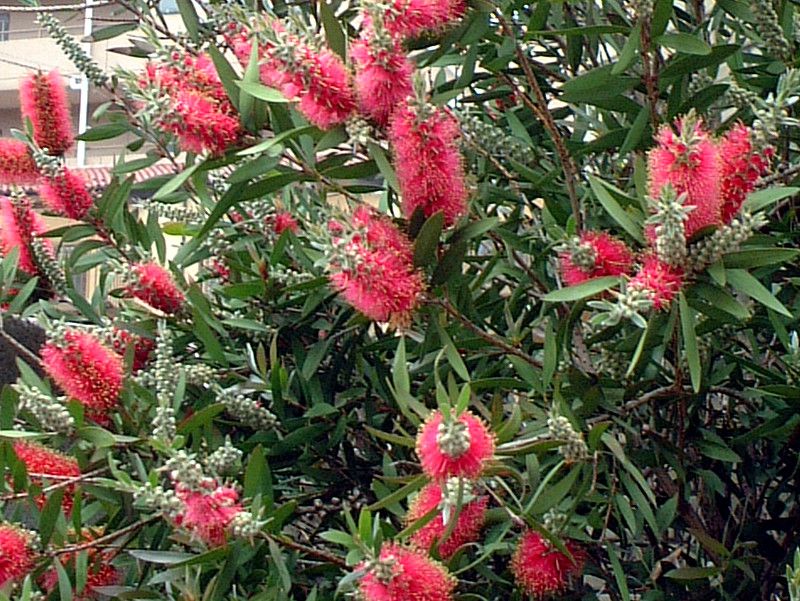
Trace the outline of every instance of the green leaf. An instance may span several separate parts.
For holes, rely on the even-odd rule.
[[[91,142],[112,139],[130,131],[130,126],[126,123],[110,123],[92,127],[76,137],[77,140]]]
[[[725,255],[723,261],[726,268],[749,268],[774,265],[794,260],[800,253],[799,249],[769,247],[759,248],[747,247],[747,248]]]
[[[442,229],[444,225],[444,215],[441,210],[430,216],[425,222],[419,232],[414,242],[414,267],[424,267],[432,264],[435,260]]]
[[[467,247],[466,241],[460,240],[449,247],[440,260],[434,271],[431,281],[431,286],[437,286],[446,282],[452,277],[458,273],[460,273]]]
[[[630,601],[630,595],[624,571],[618,556],[611,543],[607,543],[606,547],[607,553],[611,562],[616,583],[623,601]]]
[[[288,100],[279,90],[265,86],[259,83],[253,82],[238,81],[237,84],[240,89],[247,94],[255,98],[272,103],[287,103]]]
[[[200,25],[198,16],[192,0],[177,0],[177,4],[184,24],[193,42],[197,42],[199,38]]]
[[[654,42],[663,47],[667,47],[686,54],[705,56],[711,54],[712,50],[710,45],[696,36],[685,33],[667,33],[656,38]]]
[[[239,156],[245,156],[262,153],[276,145],[287,140],[296,138],[302,135],[314,132],[317,128],[313,126],[306,125],[285,131],[273,137],[263,141],[255,145],[240,151],[236,154]]]
[[[236,84],[237,80],[237,75],[227,59],[214,44],[208,46],[207,50],[213,62],[225,90],[232,103],[235,107],[239,108],[239,99],[240,91]]]
[[[194,554],[181,552],[165,551],[135,550],[127,550],[128,554],[137,559],[144,562],[166,565],[178,564],[194,557]]]
[[[675,580],[704,580],[714,576],[720,571],[717,567],[683,567],[670,570],[664,575],[668,578]]]
[[[743,208],[753,212],[763,209],[779,201],[792,196],[800,192],[800,188],[796,187],[774,187],[757,191],[750,194],[745,201]]]
[[[620,278],[613,276],[605,276],[598,278],[592,279],[577,285],[555,290],[545,295],[542,299],[549,302],[570,302],[594,296],[616,285],[620,282]]]
[[[339,20],[335,15],[331,6],[324,0],[319,3],[320,15],[324,29],[327,43],[331,50],[341,57],[344,60],[346,60],[346,37]]]
[[[243,492],[245,497],[253,498],[258,495],[261,495],[267,508],[273,504],[273,489],[271,472],[262,446],[258,445],[250,454],[245,474]]]
[[[38,530],[42,545],[46,546],[50,540],[56,525],[58,518],[61,514],[61,508],[62,502],[66,489],[62,487],[55,490],[47,496],[47,500],[42,509]]]
[[[679,307],[684,347],[689,367],[692,384],[695,392],[699,392],[701,384],[702,373],[695,329],[694,315],[688,305],[684,295],[681,291],[679,294]]]
[[[379,510],[387,506],[405,499],[411,494],[422,488],[428,478],[423,474],[419,474],[406,484],[390,494],[380,499],[376,502],[366,508],[367,512]]]
[[[639,51],[641,40],[641,33],[642,21],[638,21],[636,25],[630,33],[619,55],[617,63],[613,67],[611,71],[611,75],[621,75],[633,62],[639,55]]]
[[[624,196],[623,192],[600,179],[593,176],[589,176],[589,180],[591,188],[605,210],[627,233],[642,244],[645,242],[642,233],[641,223],[638,223],[619,203],[612,193],[612,191]]]
[[[122,23],[95,30],[89,35],[82,38],[81,42],[96,42],[111,39],[118,36],[138,28],[138,22],[130,22],[128,23]]]
[[[164,184],[153,196],[153,200],[159,200],[167,196],[181,187],[201,165],[203,163],[196,163],[176,175]]]
[[[730,269],[726,271],[728,282],[736,289],[764,305],[785,316],[791,318],[793,317],[790,311],[765,287],[753,276],[749,272],[739,269]]]
[[[368,143],[368,148],[370,156],[374,161],[387,183],[394,191],[399,192],[399,183],[393,168],[384,151],[380,146],[372,142]]]

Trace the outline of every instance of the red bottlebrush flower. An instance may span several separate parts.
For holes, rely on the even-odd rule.
[[[721,224],[721,199],[720,195],[721,165],[717,146],[699,121],[685,119],[677,122],[681,134],[676,134],[671,127],[665,125],[661,127],[656,137],[657,146],[649,152],[648,160],[650,173],[649,192],[651,198],[657,199],[665,185],[671,184],[678,195],[685,194],[684,205],[694,207],[684,224],[686,240],[691,239],[694,234],[707,227]]]
[[[356,232],[345,246],[346,265],[334,260],[331,265],[333,272],[330,277],[332,284],[350,304],[369,318],[376,321],[392,321],[402,324],[417,306],[424,287],[422,276],[413,266],[413,250],[410,242],[394,225],[389,219],[375,214],[365,207],[359,207],[354,213],[352,222]],[[333,229],[338,234],[342,226],[336,223]]]
[[[103,553],[94,548],[87,549],[89,563],[87,573],[85,585],[80,595],[73,591],[73,601],[87,601],[102,598],[97,590],[98,587],[114,586],[122,583],[122,574],[109,562],[113,557],[113,553]],[[58,571],[53,567],[43,574],[39,581],[41,588],[49,594],[58,586]],[[88,530],[83,530],[74,542],[78,544],[88,543],[96,539],[98,535]],[[77,553],[65,553],[60,555],[61,564],[65,567],[76,558]]]
[[[36,443],[23,441],[14,442],[14,451],[19,460],[24,464],[29,474],[40,474],[41,476],[31,477],[31,481],[41,487],[42,481],[49,476],[78,477],[81,473],[77,460],[71,457]],[[72,510],[74,486],[69,484],[62,501],[62,509],[68,516]],[[47,494],[43,494],[36,498],[37,505],[41,510],[47,499]]]
[[[443,513],[439,513],[429,522],[412,535],[411,541],[421,548],[426,550],[430,549],[434,542],[438,542],[438,551],[440,556],[445,559],[449,558],[463,545],[477,540],[485,521],[485,517],[488,501],[487,497],[480,497],[463,504],[458,515],[455,526],[447,539],[441,540],[447,528]],[[413,523],[441,505],[443,498],[441,485],[433,482],[426,485],[419,493],[410,507],[406,519],[408,524]],[[471,491],[465,491],[466,495]]]
[[[155,308],[167,314],[173,314],[179,312],[183,306],[185,299],[184,295],[177,286],[170,272],[156,263],[149,262],[134,265],[131,270],[133,281],[127,288],[128,293]]]
[[[275,216],[271,218],[271,224],[274,231],[278,236],[287,230],[296,233],[299,231],[299,225],[296,219],[287,211],[279,211]]]
[[[402,193],[402,207],[405,217],[410,219],[417,208],[421,208],[426,218],[439,211],[444,213],[446,225],[451,225],[467,211],[467,200],[468,196],[462,160],[457,143],[460,133],[457,121],[442,109],[437,109],[426,117],[411,105],[404,105],[393,113],[388,136],[393,148],[396,173]]]
[[[126,353],[128,348],[133,345],[133,361],[132,370],[135,374],[145,368],[150,361],[156,345],[153,339],[138,335],[114,326],[112,339],[111,343],[115,352],[123,358]]]
[[[17,526],[9,523],[1,523],[0,528],[0,587],[11,581],[19,582],[34,568],[35,553],[32,547],[33,535]]]
[[[202,492],[188,489],[179,483],[175,489],[178,497],[184,504],[184,510],[175,520],[176,525],[185,529],[190,532],[197,538],[210,546],[220,546],[226,542],[226,532],[233,518],[244,509],[238,502],[240,496],[232,487],[220,486],[209,492]]]
[[[36,182],[38,178],[37,168],[27,144],[19,140],[7,138],[0,138],[0,184],[30,185]]]
[[[441,30],[455,20],[463,15],[465,8],[463,0],[391,0],[388,9],[382,12],[383,26],[392,36],[403,38],[410,38],[417,37],[426,32]],[[371,15],[365,15],[364,28],[371,32],[373,27]]]
[[[723,223],[730,223],[733,218],[738,213],[748,194],[754,190],[757,180],[768,172],[774,151],[770,146],[759,153],[752,143],[752,129],[740,123],[731,128],[719,142],[719,151],[721,159],[722,171],[721,191],[722,205],[721,214]]]
[[[41,217],[30,208],[29,202],[25,201],[12,202],[10,198],[0,197],[0,256],[7,256],[14,248],[18,249],[18,266],[20,270],[30,275],[36,275],[39,271],[34,259],[30,246],[35,235],[42,234],[47,229]],[[52,244],[48,241],[44,241],[47,248],[52,252]]]
[[[451,601],[457,581],[441,564],[433,560],[420,550],[406,547],[393,543],[383,545],[378,560],[360,581],[359,588],[361,593],[366,601]]]
[[[371,118],[380,126],[386,126],[392,113],[409,96],[413,93],[412,82],[413,66],[403,52],[398,42],[394,41],[392,49],[378,48],[375,41],[369,38],[356,41],[351,45],[350,52],[356,71],[354,82],[360,110]]]
[[[587,231],[581,234],[578,244],[579,248],[575,251],[566,251],[560,255],[560,264],[562,277],[568,286],[574,286],[590,279],[606,276],[616,276],[628,273],[633,265],[633,256],[625,243],[604,232]]]
[[[318,50],[294,35],[288,34],[278,20],[264,19],[258,26],[270,29],[278,39],[277,43],[259,47],[260,79],[265,85],[279,89],[289,100],[298,100],[298,109],[312,123],[321,129],[327,129],[344,122],[355,111],[356,103],[350,84],[349,72],[339,56],[326,48]],[[242,66],[249,63],[252,46],[250,32],[245,30],[227,36]],[[290,51],[293,59],[287,62],[278,57],[285,51]],[[282,47],[280,53],[276,51],[277,44]]]
[[[151,86],[158,88],[170,98],[170,111],[159,115],[158,124],[164,129],[174,134],[183,150],[196,153],[209,152],[213,154],[221,154],[228,148],[238,143],[244,134],[239,121],[238,115],[229,100],[211,60],[207,55],[202,54],[195,57],[188,55],[175,57],[173,64],[148,64],[139,84],[144,87]]]
[[[577,544],[572,541],[565,542],[565,546],[572,556],[571,558],[550,545],[538,532],[528,531],[523,535],[511,561],[511,569],[514,575],[518,586],[534,598],[539,599],[551,594],[563,591],[566,587],[569,579],[578,575],[582,572],[586,557],[584,551]]]
[[[656,257],[651,255],[645,258],[641,267],[628,284],[628,289],[647,291],[650,295],[654,309],[660,310],[668,307],[673,299],[682,288],[684,280],[684,274],[682,270],[661,261]]]
[[[39,190],[41,198],[52,211],[72,219],[81,220],[86,216],[93,203],[93,199],[82,176],[65,168],[54,177],[44,180]]]
[[[46,74],[40,72],[31,74],[22,80],[20,87],[20,100],[23,119],[29,118],[33,127],[33,136],[37,145],[51,155],[62,155],[74,144],[74,135],[67,98],[66,90],[58,70],[54,70]]]
[[[421,428],[417,436],[416,449],[424,472],[432,479],[440,481],[453,476],[474,479],[482,474],[487,464],[493,457],[495,449],[495,437],[484,422],[468,410],[457,417],[453,416],[445,423],[443,413],[437,410],[431,413]]]
[[[62,341],[50,341],[43,346],[40,352],[43,366],[46,372],[67,396],[80,402],[85,408],[86,415],[101,425],[107,425],[110,421],[109,411],[115,407],[118,401],[123,381],[123,369],[122,362],[118,355],[106,347],[94,335],[76,330],[68,330],[64,335]]]

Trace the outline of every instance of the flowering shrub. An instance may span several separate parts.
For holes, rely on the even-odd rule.
[[[59,74],[33,73],[22,83],[22,129],[0,143],[0,184],[11,186],[0,202],[0,337],[18,365],[19,378],[0,392],[0,436],[6,521],[0,529],[0,595],[22,600],[116,598],[405,601],[565,599],[633,600],[796,598],[800,559],[789,565],[800,539],[797,475],[800,383],[796,104],[800,92],[793,2],[773,2],[487,3],[440,0],[284,5],[254,13],[250,3],[179,4],[186,32],[168,31],[152,2],[122,2],[143,33],[120,51],[142,59],[139,70],[105,73],[51,14],[38,20],[108,102],[83,138],[94,142],[128,134],[109,187],[94,193],[62,159],[75,138]],[[9,320],[44,327],[44,346],[22,344],[12,333]],[[48,233],[40,212],[68,217],[70,224]],[[146,180],[136,175],[159,161],[175,173]],[[98,285],[89,294],[77,285],[91,269]],[[108,39],[126,28],[118,23],[94,35]]]

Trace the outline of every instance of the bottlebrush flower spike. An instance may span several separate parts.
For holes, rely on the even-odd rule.
[[[389,219],[375,214],[367,207],[359,207],[354,213],[352,219],[353,232],[348,240],[341,240],[340,256],[331,259],[331,283],[351,305],[372,320],[383,322],[388,321],[401,325],[409,319],[413,310],[417,307],[424,288],[422,276],[413,266],[413,251],[411,243],[394,225]],[[344,228],[336,223],[333,228],[337,237]]]
[[[35,534],[10,523],[0,523],[0,588],[10,581],[19,582],[34,568],[35,554],[34,548]]]
[[[52,177],[44,179],[39,189],[40,195],[45,204],[54,212],[72,219],[81,220],[85,218],[89,210],[93,205],[93,199],[82,176],[68,169],[64,168]]]
[[[570,579],[582,573],[586,557],[584,551],[575,543],[571,541],[566,541],[565,546],[572,556],[571,558],[557,550],[536,531],[527,531],[522,537],[511,561],[511,569],[515,577],[517,585],[535,599],[540,599],[546,596],[565,590]]]
[[[111,343],[114,351],[123,358],[126,353],[128,348],[133,346],[133,360],[132,371],[135,373],[144,369],[151,360],[156,344],[153,339],[138,335],[114,326],[111,339]]]
[[[47,342],[40,351],[43,366],[47,374],[63,390],[66,395],[84,405],[87,416],[103,426],[110,423],[109,411],[117,405],[123,381],[123,368],[121,360],[114,352],[105,346],[94,335],[76,330],[67,330],[64,334]]]
[[[657,146],[649,152],[648,160],[650,173],[649,192],[651,198],[656,199],[660,197],[663,187],[667,184],[671,184],[678,196],[685,194],[684,206],[693,207],[685,223],[685,235],[687,240],[704,228],[721,224],[721,211],[722,205],[720,190],[722,167],[717,147],[700,121],[690,114],[676,123],[679,130],[678,134],[668,125],[662,126],[656,137]]]
[[[176,495],[184,503],[184,511],[175,518],[176,525],[188,531],[194,536],[209,546],[219,546],[225,543],[227,530],[233,518],[244,510],[238,501],[240,495],[231,487],[219,486],[209,492],[193,490],[179,483],[176,487]]]
[[[760,151],[753,146],[752,130],[743,124],[739,123],[726,133],[719,142],[719,151],[721,159],[722,171],[721,191],[722,203],[721,215],[723,223],[728,224],[739,212],[748,194],[754,190],[757,180],[768,173],[774,149],[769,147]]]
[[[72,601],[89,601],[95,599],[102,598],[96,588],[118,585],[122,583],[122,574],[110,562],[115,552],[101,552],[91,547],[85,551],[88,556],[88,566],[85,585],[80,595],[73,591]],[[58,587],[58,570],[53,567],[42,575],[39,584],[43,590],[50,594]],[[79,545],[92,542],[101,534],[85,529],[77,536],[70,536],[70,543]],[[61,553],[60,560],[65,569],[70,562],[75,562],[78,552]]]
[[[495,437],[483,421],[467,410],[459,416],[452,415],[445,421],[442,412],[437,410],[431,413],[421,428],[417,436],[416,449],[424,472],[433,480],[442,481],[450,477],[461,477],[473,480],[482,474],[487,464],[493,457],[495,449]]]
[[[32,122],[34,139],[37,145],[51,155],[63,155],[75,142],[66,91],[61,76],[56,69],[46,74],[40,72],[30,74],[20,83],[20,100],[23,119],[28,118]]]
[[[410,103],[397,109],[392,116],[388,137],[393,149],[395,168],[402,195],[402,210],[408,220],[419,207],[427,218],[440,210],[444,213],[446,225],[451,225],[460,217],[466,213],[468,193],[466,185],[462,158],[457,143],[460,133],[458,121],[442,109],[428,106],[421,107]]]
[[[154,262],[147,262],[134,265],[131,270],[132,281],[127,288],[127,292],[134,297],[167,314],[173,314],[180,311],[185,301],[185,297],[178,287],[169,271]]]
[[[38,474],[42,476],[31,476],[31,482],[42,487],[42,480],[47,480],[47,476],[78,477],[82,474],[76,459],[53,450],[37,443],[24,441],[16,441],[13,446],[16,456],[25,466],[28,474]],[[68,515],[72,512],[74,485],[68,485],[62,501],[62,509]],[[47,499],[46,493],[36,497],[36,504],[41,510]],[[54,481],[49,484],[58,483]]]
[[[577,242],[560,255],[560,265],[562,277],[568,286],[574,286],[590,279],[606,276],[616,276],[628,273],[633,265],[633,256],[625,243],[604,232],[586,231],[581,234]]]
[[[396,40],[389,40],[389,46],[385,47],[371,35],[351,44],[350,53],[356,72],[354,82],[360,110],[382,127],[387,125],[391,115],[413,92],[412,82],[413,66]]]
[[[296,234],[299,230],[299,225],[296,219],[287,211],[280,211],[270,218],[271,225],[274,232],[278,235],[282,234],[284,231],[288,230]]]
[[[451,533],[446,539],[442,539],[447,529],[449,516],[443,511],[412,535],[410,540],[420,548],[426,550],[430,549],[434,543],[438,543],[438,551],[441,558],[448,559],[463,545],[477,540],[484,523],[488,500],[485,496],[472,499],[470,486],[465,486],[461,508]],[[444,487],[449,494],[443,498],[443,486],[435,482],[428,483],[419,493],[409,508],[406,521],[409,525],[418,520],[436,508],[442,509],[444,503],[452,503],[448,513],[456,511],[455,504],[459,479],[455,479],[455,493],[447,483]]]
[[[628,282],[628,290],[642,290],[648,293],[655,309],[659,310],[667,308],[683,286],[684,278],[684,272],[678,267],[673,267],[651,255],[645,258],[641,267],[634,277]]]
[[[182,150],[198,153],[222,154],[226,149],[239,143],[244,133],[239,122],[239,117],[229,100],[210,58],[204,54],[196,56],[173,54],[171,63],[156,65],[152,63],[148,64],[140,80],[141,88],[157,88],[167,100],[170,109],[159,111],[157,124],[177,137]]]
[[[37,275],[39,271],[31,249],[31,243],[35,235],[39,235],[46,231],[46,227],[40,216],[30,208],[28,200],[21,199],[14,201],[6,197],[0,197],[0,256],[7,256],[14,248],[18,249],[18,266],[20,270],[30,275]],[[52,252],[52,244],[48,241],[44,241],[45,248]]]
[[[19,140],[8,138],[0,138],[0,184],[28,185],[36,182],[38,178],[37,167],[27,144]]]
[[[368,31],[374,29],[375,13],[381,14],[384,29],[391,35],[402,39],[417,37],[426,32],[434,32],[444,28],[463,15],[465,10],[465,4],[463,0],[390,0],[387,7],[367,7],[364,22],[364,28]]]
[[[433,560],[420,550],[409,548],[393,543],[383,544],[378,559],[370,565],[362,565],[360,569],[367,569],[367,574],[360,580],[359,591],[365,601],[451,601],[457,581],[441,564]]]

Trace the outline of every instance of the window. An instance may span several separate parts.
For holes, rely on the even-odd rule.
[[[7,41],[9,40],[10,22],[10,13],[4,12],[0,12],[0,42]]]
[[[177,0],[160,0],[159,5],[159,9],[162,14],[177,14],[179,11],[177,4]]]

